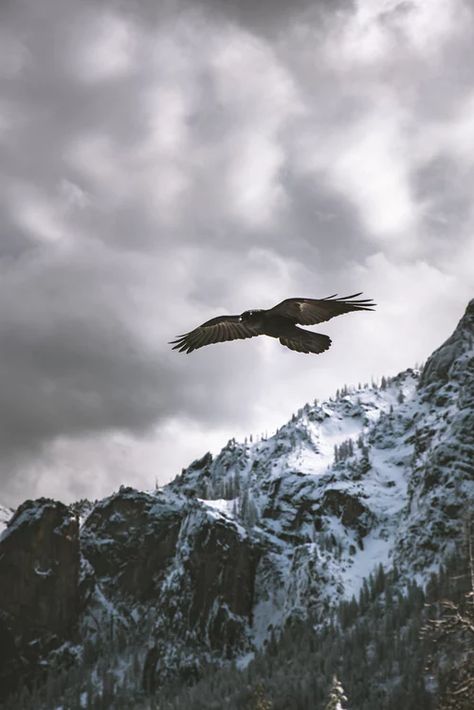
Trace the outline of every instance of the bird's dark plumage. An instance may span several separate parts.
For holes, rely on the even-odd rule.
[[[349,296],[338,298],[337,294],[321,299],[294,298],[286,299],[272,308],[246,311],[239,316],[222,316],[211,319],[188,333],[178,336],[172,343],[174,349],[187,353],[209,344],[230,340],[250,338],[259,335],[266,335],[280,339],[280,343],[293,350],[305,353],[322,353],[330,347],[331,341],[328,336],[299,328],[296,325],[312,325],[326,321],[336,316],[353,311],[371,311],[376,304],[370,299],[357,299],[361,292]]]
[[[173,349],[189,352],[209,344],[237,339],[243,339],[255,336],[260,334],[244,323],[240,316],[221,316],[212,319],[199,326],[191,332],[178,336],[176,340],[170,343],[175,345]]]

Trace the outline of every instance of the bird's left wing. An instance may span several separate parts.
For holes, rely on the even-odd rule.
[[[204,323],[193,330],[178,337],[170,343],[174,345],[173,349],[188,353],[209,344],[231,340],[249,338],[260,334],[259,332],[248,325],[242,322],[239,316],[221,316],[212,319]]]
[[[293,319],[297,323],[303,325],[311,325],[323,322],[342,314],[353,311],[362,311],[372,310],[376,304],[370,299],[358,299],[357,297],[362,295],[360,292],[352,295],[338,298],[337,294],[321,299],[292,298],[286,299],[267,311],[267,314],[279,315]]]

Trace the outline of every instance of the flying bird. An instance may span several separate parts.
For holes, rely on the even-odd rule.
[[[211,319],[189,332],[179,336],[171,342],[173,349],[188,353],[207,345],[214,343],[263,335],[278,338],[281,344],[297,352],[320,354],[331,346],[331,339],[326,335],[299,328],[296,324],[305,325],[312,325],[320,323],[342,314],[355,311],[371,311],[376,304],[370,299],[358,299],[362,292],[338,298],[336,294],[322,299],[292,298],[286,299],[270,309],[256,309],[245,311],[239,315],[224,315]]]

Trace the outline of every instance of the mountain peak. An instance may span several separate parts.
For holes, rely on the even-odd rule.
[[[465,316],[469,315],[472,317],[474,317],[474,298],[472,298],[469,302],[466,309]]]
[[[450,380],[460,380],[465,372],[468,365],[474,355],[474,299],[471,298],[464,313],[452,335],[429,357],[423,369],[420,381],[420,388],[435,388],[446,383]]]

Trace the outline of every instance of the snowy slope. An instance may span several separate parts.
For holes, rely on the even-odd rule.
[[[408,425],[419,405],[416,387],[419,374],[409,370],[381,388],[353,389],[334,401],[305,406],[293,419],[267,440],[244,445],[231,441],[214,461],[208,456],[188,468],[171,487],[193,493],[200,488],[201,495],[214,495],[216,499],[203,502],[231,521],[238,511],[250,534],[267,546],[269,552],[262,557],[257,571],[253,634],[256,640],[262,642],[266,637],[269,625],[277,626],[292,613],[305,613],[308,608],[325,613],[328,605],[342,596],[357,594],[363,579],[380,563],[390,565],[396,560],[397,532],[406,503],[410,470],[408,465],[413,456],[414,446],[409,440]],[[335,446],[340,452],[335,462]]]
[[[281,624],[290,614],[320,611],[321,615],[338,599],[358,594],[363,579],[380,564],[387,568],[396,563],[407,579],[414,576],[421,583],[462,536],[462,517],[474,502],[473,465],[474,456],[473,423],[474,305],[472,301],[453,336],[429,359],[422,374],[410,369],[377,385],[346,389],[333,400],[306,405],[269,439],[242,443],[231,440],[214,460],[209,454],[192,464],[169,488],[199,497],[231,522],[239,514],[248,531],[267,548],[257,568],[252,635],[259,643],[266,638],[269,627]]]

